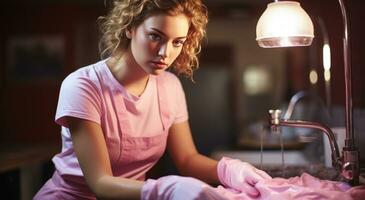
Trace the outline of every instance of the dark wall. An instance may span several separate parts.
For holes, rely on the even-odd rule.
[[[21,141],[25,142],[36,141],[48,141],[59,142],[59,128],[54,122],[54,118],[57,102],[59,89],[61,82],[65,76],[75,69],[92,61],[98,59],[97,52],[97,31],[95,23],[98,16],[104,11],[102,6],[70,4],[29,3],[25,2],[9,3],[2,2],[0,8],[3,24],[0,40],[0,92],[1,96],[0,103],[0,141]],[[39,38],[45,39],[44,43],[39,42]],[[40,65],[43,68],[35,68]]]
[[[293,87],[298,90],[309,87],[309,83],[303,75],[306,68],[302,66],[310,65],[308,57],[311,51],[317,51],[316,63],[316,67],[320,73],[319,78],[319,94],[324,95],[325,93],[323,71],[322,67],[321,45],[323,45],[321,32],[316,24],[316,19],[321,17],[328,32],[330,47],[331,45],[331,85],[332,103],[335,105],[345,105],[344,69],[343,46],[342,40],[343,36],[343,22],[340,7],[337,0],[323,0],[319,1],[299,0],[302,6],[310,16],[315,25],[315,36],[314,43],[317,47],[294,48],[288,53],[295,56],[289,58],[288,70],[293,82],[295,82]],[[349,27],[350,48],[351,52],[352,75],[353,97],[353,103],[356,108],[365,108],[365,81],[362,77],[365,72],[365,60],[363,56],[365,49],[365,28],[362,21],[365,17],[363,10],[365,6],[365,2],[360,0],[344,0],[350,22]]]

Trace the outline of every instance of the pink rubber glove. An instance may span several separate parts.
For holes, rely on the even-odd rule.
[[[225,186],[236,190],[242,192],[244,192],[251,196],[256,197],[260,195],[259,191],[255,188],[255,184],[259,181],[265,179],[272,179],[268,174],[263,171],[256,168],[247,162],[243,162],[237,159],[231,159],[224,156],[218,163],[217,170],[219,179],[221,183]]]
[[[195,178],[178,176],[171,175],[169,176],[162,177],[156,180],[148,179],[145,183],[142,188],[142,200],[225,200],[226,198],[218,193],[216,189],[201,181]]]

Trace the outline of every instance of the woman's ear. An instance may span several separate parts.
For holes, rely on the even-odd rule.
[[[131,30],[129,29],[128,28],[125,32],[127,38],[130,39],[131,39]]]

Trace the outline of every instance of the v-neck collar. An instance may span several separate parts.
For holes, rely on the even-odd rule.
[[[104,60],[103,63],[103,68],[111,82],[114,88],[120,91],[124,99],[129,100],[127,101],[137,102],[144,98],[144,96],[148,95],[148,94],[151,90],[153,85],[156,84],[156,77],[152,75],[149,75],[148,81],[146,86],[144,90],[140,96],[137,96],[132,94],[115,78],[110,69],[106,63],[107,60]]]
[[[149,93],[146,92],[152,91],[154,84],[156,88],[157,86],[157,91],[158,103],[161,120],[163,127],[163,131],[167,131],[168,129],[169,114],[168,103],[166,100],[166,90],[163,84],[158,76],[150,75],[149,80],[144,92],[138,100],[139,102],[143,98]],[[103,70],[111,81],[111,89],[117,92],[121,92],[122,95],[115,95],[116,102],[123,102],[123,100],[127,100],[132,97],[128,96],[130,95],[123,86],[123,85],[118,82],[113,75],[110,70],[106,63],[106,60],[102,61],[102,66]],[[120,119],[121,127],[121,131],[124,132],[130,133],[131,129],[130,124],[128,118],[126,114],[126,108],[124,103],[118,105],[116,107],[118,115],[122,118]]]

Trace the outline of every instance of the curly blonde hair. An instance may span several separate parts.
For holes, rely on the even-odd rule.
[[[201,0],[114,0],[112,9],[110,11],[106,16],[99,17],[98,22],[102,35],[99,44],[99,50],[101,58],[104,59],[111,56],[114,56],[118,53],[123,53],[128,48],[130,41],[126,36],[126,31],[138,26],[147,18],[153,15],[162,13],[172,15],[184,14],[188,17],[190,24],[186,41],[185,41],[181,52],[172,65],[175,70],[178,74],[183,74],[191,78],[194,70],[195,70],[199,67],[198,55],[201,49],[201,43],[206,34],[206,27],[208,20],[208,15],[206,7],[202,4]]]

